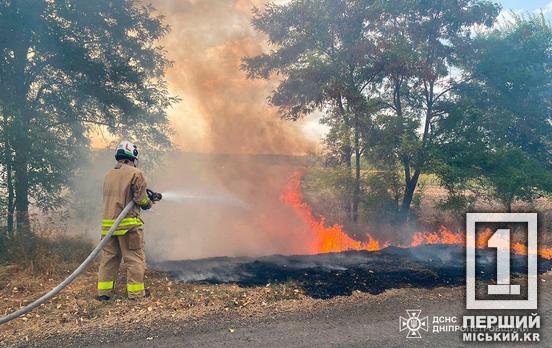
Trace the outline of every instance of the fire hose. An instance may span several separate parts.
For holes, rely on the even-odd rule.
[[[135,203],[131,200],[119,215],[105,236],[78,268],[63,281],[50,291],[38,299],[24,307],[4,317],[0,318],[0,325],[1,325],[19,317],[29,312],[35,308],[45,303],[73,282],[94,260],[99,253],[108,242],[111,237],[122,220],[128,213],[131,210]],[[156,201],[161,200],[161,194],[148,190],[148,195],[152,201]]]

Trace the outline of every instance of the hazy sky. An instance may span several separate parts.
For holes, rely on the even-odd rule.
[[[546,14],[548,18],[552,18],[552,0],[498,0],[502,4],[504,8],[511,9],[518,11],[535,11],[542,10]]]

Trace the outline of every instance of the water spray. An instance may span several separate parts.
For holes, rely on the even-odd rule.
[[[243,201],[234,197],[226,195],[214,195],[199,193],[194,193],[182,191],[169,191],[163,193],[163,198],[164,200],[178,203],[182,203],[192,201],[204,201],[212,203],[235,206],[243,208],[246,208],[247,206]]]

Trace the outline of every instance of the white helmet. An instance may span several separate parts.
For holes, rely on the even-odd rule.
[[[137,146],[128,141],[122,141],[122,142],[118,144],[116,151],[115,157],[117,160],[128,159],[133,160],[133,161],[137,158],[138,154]]]

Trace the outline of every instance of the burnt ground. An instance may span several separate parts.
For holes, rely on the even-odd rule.
[[[465,284],[465,248],[458,245],[425,245],[412,248],[389,247],[379,251],[358,251],[313,255],[285,256],[279,255],[255,258],[245,257],[220,257],[197,260],[169,261],[152,264],[153,268],[169,273],[172,277],[185,282],[211,284],[235,283],[242,287],[254,287],[268,284],[293,282],[302,288],[303,293],[313,298],[327,299],[337,296],[350,295],[355,291],[377,294],[391,288],[433,288],[443,286],[457,286]],[[495,252],[489,249],[477,251],[476,271],[480,280],[493,280],[496,276]],[[511,272],[514,276],[526,273],[527,265],[527,256],[511,255]],[[538,268],[539,274],[552,269],[552,260],[539,259]]]

